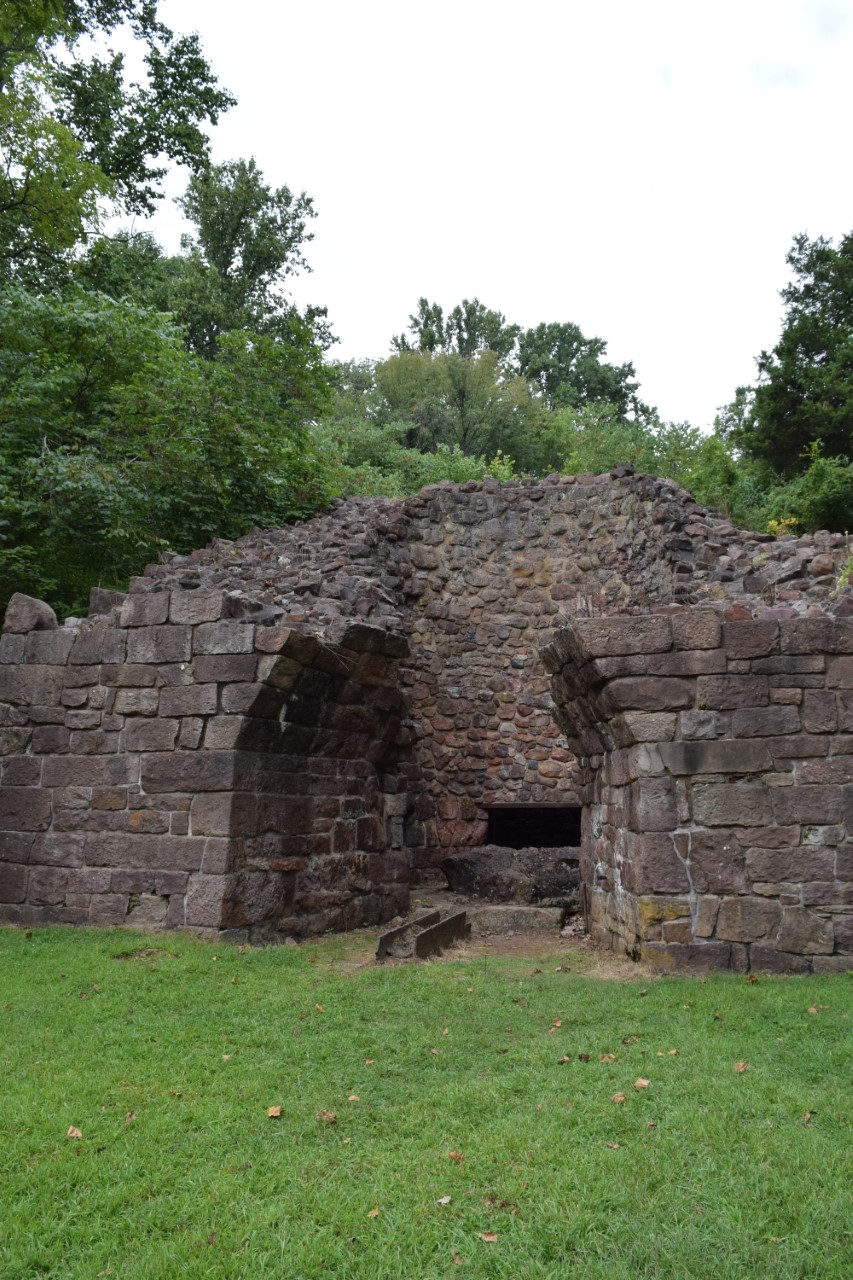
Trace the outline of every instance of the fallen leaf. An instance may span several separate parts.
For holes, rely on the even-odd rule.
[[[540,974],[541,974],[542,970],[538,967],[535,967],[532,971],[532,975],[530,976],[534,976]]]
[[[134,1122],[137,1117],[137,1113],[134,1111],[129,1111],[125,1116],[125,1123],[129,1124]]]
[[[267,1114],[269,1118],[278,1118],[282,1115],[282,1110],[281,1106],[276,1105],[268,1108]]]
[[[208,1245],[212,1245],[216,1244],[217,1238],[215,1231],[211,1231],[208,1236],[207,1241]]]
[[[552,1022],[552,1027],[558,1028],[562,1026],[562,1019],[554,1019]]]
[[[669,1056],[678,1056],[679,1050],[675,1048],[671,1048],[668,1052]]]
[[[609,1141],[606,1144],[609,1149],[614,1149],[614,1150],[619,1148],[619,1144],[617,1142]]]
[[[651,1121],[650,1120],[646,1126],[650,1129],[656,1129],[657,1127],[657,1122]]]
[[[333,1124],[337,1123],[337,1115],[333,1111],[326,1109],[322,1109],[317,1112],[317,1118],[328,1124]]]
[[[92,989],[95,993],[100,991],[100,985],[96,983],[92,983]]]
[[[324,1013],[326,1009],[321,1005],[316,1003],[314,1007],[317,1012]]]
[[[461,1255],[456,1251],[452,1251],[452,1259],[454,1264],[459,1265],[463,1264],[463,1259]]]
[[[168,1092],[169,1096],[176,1097],[182,1097],[182,1090],[178,1090],[170,1089]]]
[[[467,992],[473,992],[474,988],[470,986],[466,988]]]
[[[237,977],[236,976],[232,976],[230,980],[232,985],[236,985],[237,981]]]
[[[656,1057],[661,1058],[665,1056],[664,1052],[662,1051],[657,1051],[656,1056]]]
[[[748,984],[753,985],[758,984],[759,980],[757,976],[753,974],[748,975],[746,980]]]
[[[349,1095],[347,1100],[352,1103],[356,1103],[360,1101],[360,1095],[354,1094]]]
[[[434,1056],[440,1056],[438,1049],[434,1047],[430,1049],[430,1053]]]
[[[802,1118],[802,1123],[806,1125],[810,1124],[813,1118],[814,1112],[808,1110],[803,1113]]]
[[[638,1043],[639,1037],[635,1035],[631,1035],[631,1036],[623,1038],[621,1042],[624,1045],[626,1045]]]
[[[624,1105],[626,1102],[626,1093],[620,1091],[611,1096],[611,1101],[620,1105]]]
[[[368,1058],[364,1059],[364,1065],[373,1065],[375,1060],[372,1058]]]
[[[367,1214],[368,1218],[374,1219],[378,1217],[380,1213],[380,1207],[377,1203]]]
[[[460,1151],[452,1150],[448,1152],[448,1158],[459,1164],[462,1164],[465,1155]]]
[[[569,1063],[572,1061],[571,1057],[563,1056],[557,1061],[560,1065]]]
[[[450,1204],[453,1198],[449,1195],[438,1198],[436,1202],[438,1206],[446,1206]]]
[[[445,1036],[449,1035],[449,1028],[444,1026],[442,1034]]]
[[[642,988],[639,992],[639,996],[644,997],[648,994],[647,990]]]
[[[820,1006],[814,1003],[808,1008],[808,1013],[811,1015],[819,1015],[821,1008],[825,1008],[827,1006]]]
[[[222,1061],[227,1062],[231,1060],[232,1056],[231,1054],[222,1053]]]
[[[599,1061],[602,1063],[613,1063],[615,1060],[615,1055],[610,1053],[604,1053],[599,1055]]]
[[[650,1085],[650,1080],[640,1077],[634,1081],[634,1088],[639,1091],[648,1089]]]
[[[66,1135],[68,1139],[82,1139],[83,1135],[81,1130],[72,1124],[68,1129]]]
[[[742,1074],[748,1070],[749,1064],[748,1060],[742,1060],[735,1063],[734,1070],[736,1074]]]
[[[493,1243],[497,1241],[498,1237],[496,1233],[490,1232],[479,1232],[478,1235],[481,1240],[488,1243]]]

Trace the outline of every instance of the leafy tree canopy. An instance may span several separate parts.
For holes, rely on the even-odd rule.
[[[786,259],[796,278],[783,290],[784,320],[781,338],[771,352],[763,351],[758,359],[759,382],[753,391],[741,388],[735,402],[723,412],[730,442],[749,456],[766,462],[786,478],[806,471],[813,463],[813,447],[819,443],[824,457],[850,459],[853,454],[853,231],[835,247],[831,240],[797,235]]]
[[[392,347],[398,354],[413,351],[458,355],[462,357],[470,357],[485,349],[491,350],[502,361],[511,354],[520,331],[519,325],[507,325],[504,314],[487,308],[477,299],[465,299],[445,316],[442,307],[421,297],[416,313],[410,316],[409,331],[413,336],[413,342],[404,334],[392,337]]]
[[[210,147],[204,128],[235,102],[231,95],[220,88],[203,55],[197,35],[177,36],[157,18],[157,0],[7,0],[0,13],[0,266],[7,278],[23,279],[41,272],[86,237],[97,221],[98,200],[109,195],[130,212],[150,213],[154,208],[167,161],[182,164],[195,171],[206,164]],[[126,83],[123,55],[110,51],[83,56],[84,38],[106,38],[125,24],[145,46],[143,83]]]

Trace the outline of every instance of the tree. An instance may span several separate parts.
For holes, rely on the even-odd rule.
[[[522,333],[519,338],[517,364],[518,372],[532,384],[550,409],[570,407],[575,408],[597,402],[614,406],[621,415],[640,412],[641,408],[637,396],[639,385],[635,380],[635,370],[631,363],[615,366],[602,360],[608,344],[600,338],[586,338],[577,325],[570,323],[544,323]]]
[[[420,298],[417,313],[410,316],[409,330],[415,338],[414,347],[404,333],[392,338],[392,347],[398,354],[414,350],[439,354],[455,354],[468,359],[483,350],[490,350],[502,361],[508,358],[513,349],[520,330],[518,325],[507,325],[503,313],[487,309],[478,299],[465,299],[448,313],[446,320],[441,306]]]
[[[157,0],[7,0],[0,15],[0,263],[8,276],[32,273],[72,249],[96,223],[98,200],[109,195],[128,211],[151,212],[160,196],[159,183],[166,170],[164,158],[196,170],[208,163],[209,143],[202,127],[233,105],[233,97],[220,88],[203,56],[197,36],[177,36],[157,18]],[[123,56],[110,51],[107,57],[80,55],[85,38],[107,37],[125,23],[144,46],[145,82],[131,85],[125,82]]]
[[[291,343],[282,344],[267,336],[236,331],[223,336],[215,360],[203,360],[186,351],[181,334],[166,316],[82,290],[41,296],[16,287],[0,297],[0,576],[5,597],[16,589],[43,596],[65,611],[83,607],[90,585],[120,583],[166,546],[186,552],[217,535],[236,537],[255,524],[273,526],[310,513],[328,497],[326,464],[312,446],[308,424],[326,408],[328,378],[310,328],[293,329]]]
[[[768,463],[785,478],[804,472],[811,464],[813,446],[819,443],[825,457],[848,457],[853,453],[853,231],[835,248],[831,240],[820,237],[812,241],[804,234],[796,236],[786,259],[796,279],[783,290],[784,318],[782,336],[771,352],[763,351],[757,360],[759,380],[749,405],[741,396],[740,419],[729,432],[730,440],[747,454]]]

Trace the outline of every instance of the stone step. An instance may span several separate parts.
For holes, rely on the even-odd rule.
[[[495,904],[476,904],[469,902],[466,909],[473,936],[493,934],[505,935],[515,933],[539,932],[559,935],[565,910],[559,907],[542,907]]]

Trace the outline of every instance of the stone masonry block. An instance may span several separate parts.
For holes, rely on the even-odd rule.
[[[723,773],[755,773],[772,768],[771,756],[765,744],[758,741],[726,740],[661,743],[659,749],[664,764],[673,774],[684,775]]]
[[[197,751],[190,753],[150,753],[144,756],[142,762],[142,786],[146,792],[170,792],[181,789],[191,792],[218,790],[228,790],[233,786],[235,766],[234,754],[229,751]]]
[[[161,626],[141,626],[129,632],[127,657],[129,663],[173,663],[188,662],[191,656],[192,640],[192,629],[186,625],[163,625]],[[129,599],[137,598],[132,595]]]
[[[628,817],[629,828],[636,832],[666,832],[672,830],[677,824],[675,796],[672,780],[665,778],[640,779],[629,786]]]
[[[6,609],[3,624],[3,631],[20,634],[36,630],[52,630],[58,627],[56,615],[52,608],[45,602],[16,591],[11,597]]]
[[[254,647],[254,626],[246,623],[225,621],[202,624],[195,629],[193,647],[196,654],[216,655],[221,654],[247,654],[252,652]]]
[[[833,879],[835,855],[833,850],[816,846],[783,849],[748,848],[746,852],[746,868],[751,879],[756,882],[781,883],[798,883],[808,879]]]
[[[157,718],[139,718],[129,720],[125,732],[125,749],[134,752],[160,752],[169,751],[174,747],[177,737],[180,723],[177,719]]]
[[[797,907],[783,907],[782,912],[782,923],[776,941],[776,946],[779,951],[805,955],[831,954],[834,949],[833,923],[806,909]]]
[[[133,593],[126,597],[121,609],[120,622],[121,627],[147,627],[164,624],[168,621],[170,599],[168,591]]]
[[[757,707],[767,705],[769,701],[769,688],[766,676],[704,676],[698,678],[697,703],[700,708],[723,710],[745,707]]]
[[[724,829],[708,830],[695,830],[690,833],[689,842],[690,875],[695,892],[702,894],[748,893],[749,886],[746,872],[745,851],[740,845],[733,831]]]
[[[721,640],[721,622],[716,612],[706,609],[690,609],[670,616],[674,645],[682,649],[713,649],[719,647]]]
[[[24,865],[0,862],[0,902],[10,904],[26,902],[27,894],[28,867]]]
[[[114,708],[116,715],[133,715],[152,716],[157,714],[159,703],[160,694],[158,690],[149,688],[119,688],[116,693]]]
[[[669,618],[657,616],[640,616],[627,618],[576,619],[573,625],[575,633],[587,654],[592,658],[634,654],[646,654],[664,651],[672,648],[672,628]]]
[[[194,664],[196,678],[200,683],[211,682],[248,682],[254,680],[257,666],[257,656],[248,654],[223,654],[219,655],[201,655],[196,658]]]
[[[75,637],[74,631],[63,629],[48,631],[31,631],[26,638],[25,654],[27,662],[61,666],[67,663]]]
[[[815,785],[811,786],[794,786],[772,789],[772,803],[774,819],[781,826],[796,823],[823,824],[832,824],[842,821],[842,792],[840,787]]]
[[[223,912],[223,905],[232,887],[230,877],[198,874],[190,877],[187,891],[186,906],[186,921],[188,925],[217,928],[222,924]]]
[[[623,883],[629,891],[638,894],[670,894],[687,893],[690,887],[687,873],[684,863],[677,855],[671,835],[661,832],[643,832],[636,835],[631,840],[626,861],[623,867]]]
[[[760,897],[739,896],[723,898],[719,910],[716,926],[716,936],[726,941],[739,942],[751,942],[761,939],[774,936],[780,924],[782,912],[777,901]]]
[[[800,710],[796,705],[773,705],[769,706],[735,710],[732,719],[732,733],[735,738],[750,738],[797,733],[800,728]]]
[[[224,606],[224,593],[219,590],[207,590],[201,589],[187,590],[176,588],[171,591],[171,600],[169,608],[169,620],[174,623],[202,624],[216,621],[222,617]]]
[[[51,817],[51,800],[50,793],[39,789],[2,786],[0,790],[0,830],[31,832],[45,831],[50,827]]]
[[[771,805],[771,792],[761,783],[742,782],[731,784],[694,784],[692,791],[693,817],[697,825],[709,827],[763,826],[773,820]],[[772,792],[774,798],[788,788]],[[776,820],[782,822],[777,814]]]
[[[160,714],[166,716],[202,716],[215,714],[217,709],[217,688],[214,683],[198,684],[163,689],[160,695]]]
[[[833,692],[808,689],[803,692],[802,712],[803,716],[803,728],[809,733],[833,733],[838,726],[837,698]]]
[[[615,711],[660,711],[675,710],[692,706],[694,702],[694,691],[692,682],[684,679],[640,676],[615,679],[607,684],[604,696],[610,707]]]
[[[731,659],[748,659],[765,657],[778,650],[779,626],[777,622],[760,620],[756,621],[746,620],[726,623],[723,628],[723,642],[727,656]]]

